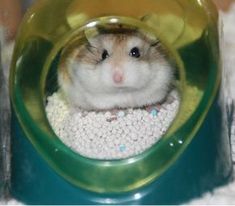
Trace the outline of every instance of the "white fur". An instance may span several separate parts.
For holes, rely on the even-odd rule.
[[[126,48],[122,49],[121,59],[114,62],[115,56],[115,52],[120,52],[114,44],[114,42],[103,39],[102,47],[108,50],[110,57],[102,62],[95,65],[91,64],[86,64],[79,62],[79,60],[70,59],[67,63],[67,67],[69,70],[69,75],[72,81],[64,81],[59,73],[59,82],[62,89],[68,100],[74,105],[88,110],[107,109],[116,108],[139,107],[162,101],[166,95],[173,78],[171,65],[163,58],[156,57],[156,58],[149,61],[140,61],[137,59],[129,56],[129,50],[135,46],[142,47],[144,51],[141,51],[141,55],[145,55],[146,51],[148,50],[150,45],[146,48],[146,42],[136,37],[127,40]],[[122,84],[116,84],[113,80],[113,74],[115,71],[119,71],[123,72],[124,80]]]

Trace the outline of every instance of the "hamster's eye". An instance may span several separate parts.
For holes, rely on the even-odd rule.
[[[104,48],[102,55],[102,60],[104,60],[109,57],[108,51],[105,49]]]
[[[140,52],[138,47],[133,47],[135,48],[132,48],[129,54],[131,57],[139,58],[140,56]]]

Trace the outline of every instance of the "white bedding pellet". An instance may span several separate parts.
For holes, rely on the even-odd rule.
[[[86,157],[96,159],[121,159],[133,156],[141,153],[152,146],[154,144],[163,136],[176,116],[180,102],[178,92],[175,90],[169,93],[171,101],[167,101],[161,104],[159,104],[140,109],[120,109],[120,110],[89,112],[78,109],[70,108],[63,99],[60,92],[55,93],[47,99],[46,111],[48,119],[57,136],[61,139],[63,143],[79,154]]]

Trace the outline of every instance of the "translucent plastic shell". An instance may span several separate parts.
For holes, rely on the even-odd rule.
[[[209,1],[193,0],[128,0],[99,0],[61,0],[57,2],[45,0],[40,0],[26,15],[17,40],[11,71],[10,86],[12,104],[17,118],[27,137],[39,153],[57,173],[73,184],[84,189],[100,193],[106,192],[113,193],[130,191],[153,182],[173,164],[189,144],[203,121],[218,91],[221,75],[219,64],[219,56],[217,30],[216,24],[218,16]],[[109,161],[103,161],[85,158],[74,152],[64,145],[54,133],[49,124],[45,112],[45,100],[46,94],[50,89],[50,78],[56,74],[57,57],[62,48],[74,41],[80,41],[84,35],[94,32],[98,26],[109,27],[118,24],[132,28],[136,28],[152,36],[159,38],[169,51],[172,58],[176,61],[179,74],[179,86],[182,100],[179,112],[171,127],[160,141],[148,150],[137,156],[125,160]]]

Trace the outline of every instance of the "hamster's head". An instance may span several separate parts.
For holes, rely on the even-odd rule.
[[[75,94],[75,93],[80,92],[83,96],[83,100],[73,98],[69,98],[76,104],[76,100],[84,101],[92,97],[99,96],[103,102],[109,101],[110,96],[110,102],[116,98],[115,103],[111,103],[100,107],[96,105],[98,109],[104,107],[100,109],[105,109],[113,107],[128,107],[141,106],[147,104],[153,103],[153,101],[161,101],[164,97],[169,87],[172,77],[172,70],[170,65],[166,58],[165,54],[159,41],[150,43],[150,41],[138,35],[130,34],[103,34],[89,40],[88,44],[75,48],[65,63],[62,70],[63,76],[60,80],[60,84],[65,91],[65,93],[74,93],[69,96],[80,96]],[[144,93],[159,97],[155,98],[144,97]],[[63,85],[65,79],[67,82],[67,86]],[[137,96],[146,100],[138,100]],[[91,105],[87,101],[86,105]],[[102,100],[102,94],[105,99]],[[69,91],[71,89],[74,91]],[[129,99],[129,104],[127,99]]]

